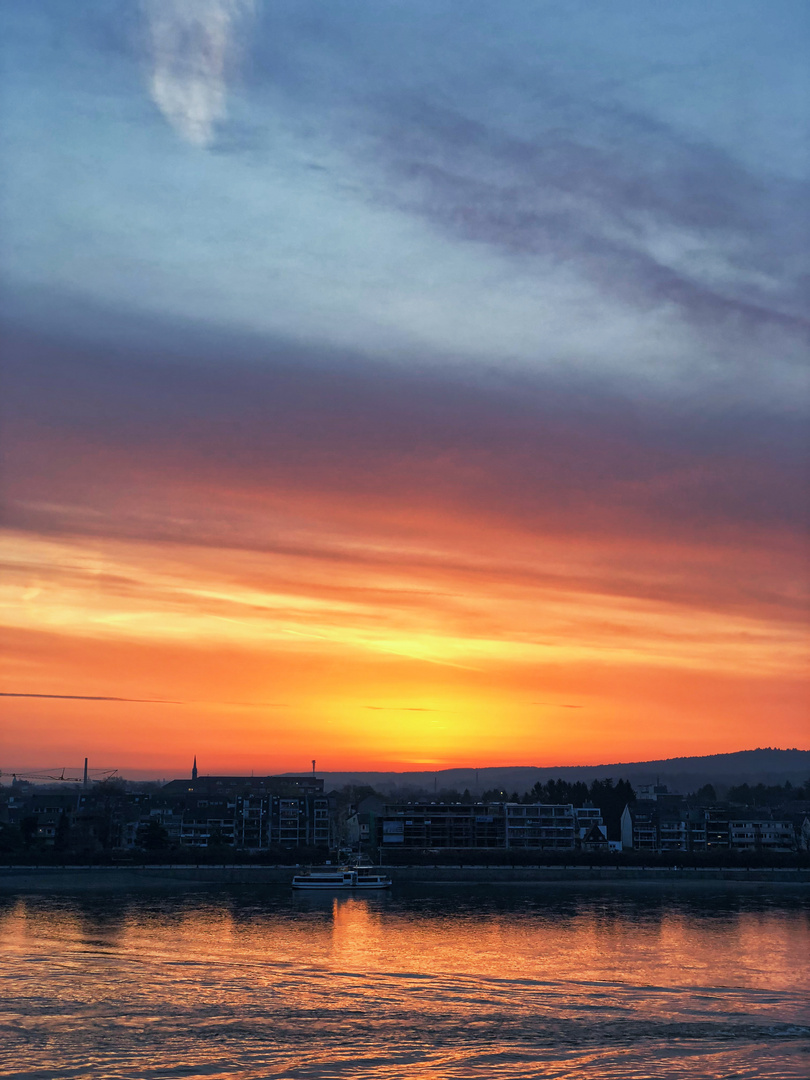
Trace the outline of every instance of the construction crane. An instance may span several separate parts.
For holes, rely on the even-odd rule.
[[[66,775],[68,767],[63,767],[59,773],[58,767],[54,769],[44,769],[29,773],[11,772],[12,782],[20,780],[31,781],[51,781],[77,783],[82,782],[82,777],[78,776]],[[103,783],[113,778],[117,773],[117,769],[94,769],[85,771],[85,782],[89,779],[94,783]],[[87,772],[102,773],[100,777],[88,777]],[[0,778],[4,774],[0,769]],[[5,775],[9,775],[7,771]]]
[[[11,773],[13,781],[22,780],[60,781],[67,782],[80,782],[81,777],[75,776],[65,776],[67,767],[63,767],[59,775],[56,774],[56,770],[50,771],[42,770],[41,772],[25,773]],[[0,771],[0,776],[3,776],[2,771]]]
[[[92,770],[92,771],[104,773],[99,778],[93,777],[90,778],[91,782],[94,783],[103,784],[117,777],[118,769],[114,769],[110,770]]]

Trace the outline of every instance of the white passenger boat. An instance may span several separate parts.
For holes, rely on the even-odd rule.
[[[392,887],[392,879],[370,863],[364,860],[349,866],[334,867],[330,866],[306,869],[292,878],[292,887],[296,889],[319,890],[352,890],[385,889]]]

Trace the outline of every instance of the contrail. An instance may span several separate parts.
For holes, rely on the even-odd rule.
[[[1,697],[50,699],[119,702],[148,703],[185,705],[211,705],[258,708],[269,708],[288,707],[286,703],[254,702],[256,703],[226,701],[222,702],[212,701],[184,701],[169,699],[138,699],[125,697],[34,693],[0,692]]]
[[[381,706],[365,705],[363,708],[376,711],[407,711],[432,712],[439,711],[434,709],[419,707],[385,707]]]
[[[120,702],[151,703],[184,704],[184,702],[162,699],[135,699],[124,697],[77,695],[68,695],[32,693],[0,692],[0,697],[29,698],[37,698],[67,700],[101,701]]]
[[[576,709],[584,708],[584,706],[576,704],[554,703],[540,701],[530,703],[534,705],[541,705],[559,708]]]

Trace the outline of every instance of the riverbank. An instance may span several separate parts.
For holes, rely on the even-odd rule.
[[[550,883],[583,885],[606,884],[648,885],[721,883],[731,885],[765,884],[805,888],[810,887],[810,868],[671,867],[609,866],[566,866],[502,867],[460,865],[456,866],[401,866],[385,868],[392,876],[395,884],[435,885],[510,885],[531,886]],[[296,869],[288,866],[132,865],[126,866],[0,867],[0,891],[59,891],[178,887],[229,884],[288,886]]]

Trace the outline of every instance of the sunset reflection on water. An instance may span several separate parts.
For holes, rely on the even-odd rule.
[[[5,897],[0,902],[4,995],[0,1033],[5,1049],[0,1076],[20,1078],[144,1077],[338,1078],[593,1077],[804,1077],[810,1044],[805,957],[810,953],[809,909],[799,896],[731,893],[669,895],[509,889],[406,891],[375,897],[291,895],[285,890],[232,889],[207,892]]]

